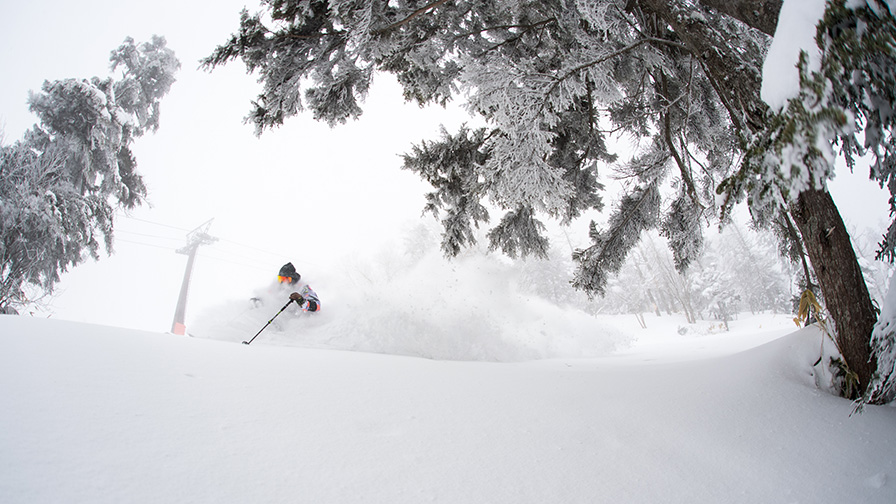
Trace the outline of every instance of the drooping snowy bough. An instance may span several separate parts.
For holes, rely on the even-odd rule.
[[[806,286],[818,285],[832,318],[840,348],[864,390],[876,368],[869,341],[876,315],[841,217],[824,184],[833,175],[834,144],[848,160],[867,151],[876,159],[871,175],[884,185],[891,174],[893,89],[894,19],[886,4],[878,0],[824,3],[817,36],[821,65],[803,70],[798,93],[782,111],[771,108],[762,98],[763,65],[783,4],[782,0],[548,0],[531,2],[460,0],[408,1],[286,0],[265,2],[265,13],[242,12],[239,32],[203,61],[209,69],[240,58],[264,85],[248,116],[260,133],[309,107],[316,118],[335,125],[361,115],[361,103],[376,72],[392,72],[403,86],[406,99],[426,106],[464,97],[468,110],[486,125],[422,143],[404,158],[404,168],[417,172],[435,188],[427,197],[427,209],[443,217],[443,250],[450,256],[476,240],[473,228],[490,221],[489,207],[505,213],[488,235],[491,247],[509,254],[544,256],[547,245],[539,215],[566,222],[603,207],[597,167],[611,165],[626,182],[604,230],[592,225],[592,245],[576,252],[575,285],[590,294],[601,294],[645,229],[659,228],[672,246],[677,267],[685,270],[701,248],[706,224],[727,220],[732,204],[747,199],[757,225],[776,230],[797,259],[805,258]],[[626,135],[639,148],[620,160],[607,143],[616,134]],[[880,253],[892,259],[895,231],[883,243]]]

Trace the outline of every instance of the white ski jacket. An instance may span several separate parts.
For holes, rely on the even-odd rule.
[[[320,311],[321,307],[320,299],[315,291],[307,284],[303,284],[301,288],[297,290],[304,300],[304,301],[301,305],[302,310],[306,312],[315,312]]]

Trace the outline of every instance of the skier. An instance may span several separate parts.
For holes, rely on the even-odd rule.
[[[290,262],[282,266],[278,274],[278,280],[281,286],[293,289],[299,289],[289,294],[289,299],[296,301],[303,311],[312,313],[320,311],[321,307],[320,301],[318,295],[313,291],[309,285],[300,282],[301,276],[296,270],[293,264]]]

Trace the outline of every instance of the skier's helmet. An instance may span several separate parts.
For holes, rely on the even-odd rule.
[[[281,283],[286,283],[291,284],[299,282],[301,275],[297,273],[295,268],[293,264],[290,262],[282,266],[278,274],[278,281]]]

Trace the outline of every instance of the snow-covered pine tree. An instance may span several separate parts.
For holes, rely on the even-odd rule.
[[[716,218],[715,192],[720,181],[736,170],[747,139],[766,137],[781,125],[759,96],[764,51],[774,31],[782,0],[545,0],[529,2],[464,0],[421,2],[410,0],[281,0],[266,3],[267,15],[242,13],[240,31],[203,62],[208,69],[241,58],[250,72],[258,72],[264,87],[249,116],[260,132],[310,106],[315,116],[333,125],[357,117],[374,71],[392,72],[405,87],[405,96],[422,104],[439,103],[464,95],[469,110],[485,121],[489,130],[476,150],[488,154],[480,164],[455,167],[470,172],[459,178],[478,183],[453,188],[452,203],[464,205],[446,210],[445,244],[469,242],[469,223],[485,222],[482,214],[464,215],[461,209],[484,208],[483,199],[509,213],[524,208],[562,220],[597,206],[596,163],[614,160],[605,143],[608,135],[621,131],[646,146],[624,164],[642,187],[677,186],[677,204],[659,204],[665,231],[677,250],[677,264],[685,266],[701,242],[699,220]],[[786,193],[779,213],[789,213],[814,268],[833,277],[818,279],[841,338],[855,343],[846,357],[867,386],[873,364],[866,366],[873,309],[854,315],[839,308],[853,302],[871,306],[837,208],[823,187]],[[596,258],[625,256],[631,243],[605,239],[617,232],[593,230],[594,245],[576,255],[580,263],[574,281],[580,287],[599,293],[608,271],[595,271],[618,263]],[[848,41],[841,46],[842,79],[868,74],[849,86],[866,89],[875,68],[890,61],[893,44],[876,47],[885,57],[876,59],[867,52],[874,44],[852,47]],[[877,128],[873,120],[858,115],[893,108],[893,96],[871,85],[876,91],[856,96],[856,105],[865,97],[880,98],[880,105],[858,106],[857,125]],[[839,10],[844,16],[826,28],[836,41],[842,26],[868,26],[857,9]],[[869,8],[885,25],[893,20],[880,0],[869,0]],[[865,135],[882,145],[892,141],[884,114],[879,135]],[[615,205],[611,222],[624,223],[631,205]],[[520,226],[514,244],[533,238],[532,226]],[[828,172],[813,169],[808,180],[823,181]],[[796,121],[794,126],[811,135],[811,121]],[[825,230],[837,228],[832,240],[821,240]],[[758,186],[778,192],[772,180]],[[889,177],[886,165],[877,170],[881,179]],[[886,157],[889,150],[865,147]],[[837,0],[831,13],[846,4]],[[626,248],[597,250],[624,244]],[[460,249],[448,245],[447,254]]]
[[[691,269],[680,271],[675,268],[673,256],[668,248],[657,245],[656,233],[653,231],[643,233],[644,241],[637,246],[642,250],[641,256],[646,259],[653,273],[654,279],[659,288],[659,292],[665,297],[670,311],[683,313],[689,323],[695,323],[697,319],[699,304],[696,304],[699,294],[695,289],[694,275]]]
[[[240,31],[203,62],[208,69],[240,57],[250,72],[257,71],[265,86],[249,114],[259,133],[307,107],[333,125],[361,113],[358,104],[368,88],[373,70],[391,71],[405,87],[405,96],[422,104],[446,102],[463,90],[468,94],[468,108],[487,122],[481,145],[465,144],[480,154],[460,156],[478,163],[452,166],[452,171],[466,170],[465,180],[477,182],[455,186],[450,204],[443,199],[429,199],[427,209],[445,211],[444,252],[456,255],[460,244],[470,242],[470,227],[485,221],[483,212],[463,212],[487,201],[513,218],[522,208],[567,222],[589,210],[602,208],[596,163],[616,161],[606,144],[609,133],[620,131],[639,137],[653,138],[656,130],[663,133],[627,165],[648,183],[679,181],[691,209],[689,225],[712,203],[715,181],[729,169],[738,148],[725,108],[699,62],[667,28],[656,23],[653,15],[624,1],[578,2],[564,0],[520,3],[463,1],[450,3],[307,1],[288,0],[269,5],[269,27],[263,14],[242,13]],[[732,50],[758,57],[765,42],[742,24],[707,10],[707,24],[717,25]],[[493,248],[538,253],[544,239],[534,225],[506,227],[491,234]],[[678,226],[670,220],[667,227],[679,242],[698,249],[702,226]],[[440,142],[448,152],[460,147],[456,136],[446,135],[418,150],[433,150]],[[339,100],[320,100],[325,95],[339,96]]]
[[[843,155],[851,167],[854,155],[871,154],[870,178],[889,189],[892,221],[878,248],[877,258],[883,258],[892,263],[896,260],[896,118],[896,8],[891,1],[867,0],[863,5],[839,0],[830,3],[819,26],[816,41],[822,52],[821,71],[803,82],[803,88],[812,88],[824,108],[844,111],[851,120],[848,127],[837,131]],[[896,346],[896,334],[889,318],[883,315],[874,325],[871,340],[841,341],[841,347],[853,357],[847,361],[860,372],[861,386],[865,390],[864,401],[874,403],[890,401],[896,396],[893,351]],[[869,350],[871,357],[855,366],[854,360],[864,358]]]
[[[0,150],[0,238],[0,305],[5,311],[13,311],[27,301],[24,287],[27,282],[48,291],[58,279],[58,273],[66,265],[80,259],[82,248],[94,255],[100,246],[94,228],[85,221],[94,209],[91,205],[94,201],[82,199],[65,171],[64,150],[54,149],[38,155],[23,142]],[[40,132],[36,131],[28,134],[35,135]]]
[[[769,232],[762,230],[749,232],[742,230],[738,224],[732,222],[722,233],[714,237],[707,251],[707,255],[701,262],[701,271],[707,271],[709,276],[717,275],[710,270],[724,270],[721,274],[717,292],[730,291],[729,298],[739,297],[739,305],[753,313],[766,310],[779,311],[787,311],[790,292],[789,285],[790,277],[789,270],[783,267],[782,258],[778,256],[776,244],[772,242],[773,238]]]
[[[180,64],[162,37],[153,37],[151,42],[137,45],[130,37],[110,55],[111,69],[120,72],[118,78],[67,79],[43,83],[42,92],[29,94],[29,106],[41,122],[11,146],[0,146],[0,307],[19,306],[28,302],[23,285],[33,284],[45,292],[51,292],[61,273],[84,260],[86,254],[98,259],[101,241],[108,254],[112,251],[114,205],[133,208],[145,199],[146,189],[131,150],[132,141],[148,130],[155,131],[159,124],[159,101],[169,90]]]
[[[871,177],[895,193],[896,144],[893,139],[894,109],[896,102],[896,20],[886,4],[878,0],[860,2],[828,1],[825,13],[817,28],[816,43],[821,55],[817,70],[810,69],[808,55],[803,53],[799,61],[800,81],[799,95],[789,100],[783,110],[767,112],[765,127],[745,131],[746,157],[738,172],[721,184],[719,192],[727,192],[729,201],[747,198],[754,215],[773,215],[788,212],[799,232],[833,322],[835,336],[849,369],[857,374],[862,391],[870,385],[876,365],[870,338],[877,316],[846,228],[826,188],[827,181],[833,177],[838,144],[841,154],[852,167],[855,155],[872,154]],[[889,230],[880,247],[879,256],[893,260],[894,241]],[[889,229],[896,229],[896,219]]]
[[[642,312],[653,312],[657,317],[661,316],[660,307],[655,293],[660,287],[657,277],[657,271],[646,257],[642,242],[629,255],[620,271],[607,280],[606,295],[597,300],[591,300],[591,304],[598,308],[601,313],[635,314],[642,328],[646,328],[647,324]]]
[[[705,312],[712,318],[721,322],[725,330],[729,330],[728,324],[739,311],[739,306],[743,290],[735,281],[735,272],[725,264],[715,247],[709,246],[704,249],[704,253],[697,267],[689,269],[695,293],[695,303],[698,311]]]

